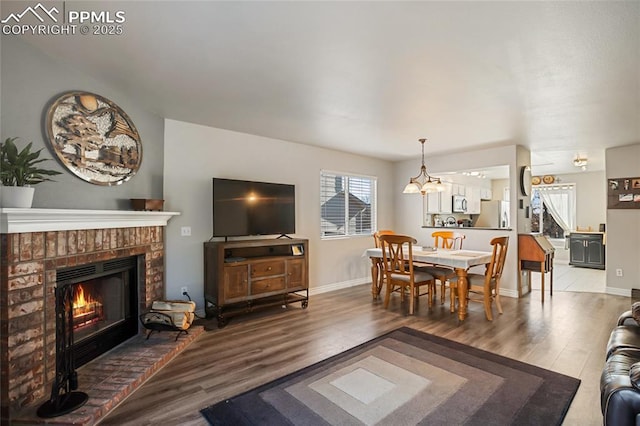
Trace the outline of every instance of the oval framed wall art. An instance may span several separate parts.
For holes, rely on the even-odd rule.
[[[113,102],[99,95],[87,92],[73,91],[61,94],[49,108],[46,117],[46,129],[49,142],[57,157],[66,168],[79,178],[93,184],[109,186],[122,184],[136,174],[142,161],[142,145],[138,131],[129,116]]]

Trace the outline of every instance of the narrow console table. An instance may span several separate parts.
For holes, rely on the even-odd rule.
[[[218,327],[225,327],[229,317],[269,306],[286,305],[299,301],[304,309],[308,306],[308,239],[264,239],[226,242],[204,242],[204,267],[205,309],[207,317],[217,316]]]
[[[545,275],[548,271],[550,275],[549,291],[551,297],[553,292],[553,269],[555,249],[547,237],[542,234],[530,233],[532,234],[518,234],[518,296],[522,298],[522,272],[527,271],[529,290],[531,289],[531,272],[541,272],[541,301],[544,302],[545,286]]]

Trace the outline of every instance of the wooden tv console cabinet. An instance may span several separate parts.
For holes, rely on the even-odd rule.
[[[300,301],[303,308],[308,308],[308,239],[282,239],[269,239],[204,243],[204,269],[205,311],[208,318],[213,316],[217,317],[219,327],[225,327],[230,316],[250,312],[256,309],[271,306],[288,304]]]

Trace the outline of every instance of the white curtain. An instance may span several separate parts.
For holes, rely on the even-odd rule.
[[[554,219],[564,230],[566,234],[575,229],[575,185],[553,185],[539,188],[541,198],[546,206],[548,211]]]

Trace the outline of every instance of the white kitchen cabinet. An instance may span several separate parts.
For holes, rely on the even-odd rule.
[[[481,187],[481,200],[492,200],[492,189],[490,188]]]
[[[452,185],[448,183],[443,183],[444,191],[440,192],[427,193],[424,197],[424,214],[431,214],[452,213]]]
[[[467,214],[480,214],[481,210],[481,188],[473,186],[466,188],[467,208]]]
[[[445,190],[439,193],[440,195],[440,213],[448,213],[448,214],[452,213],[452,185],[449,183],[443,183]]]
[[[465,196],[465,185],[456,183],[453,183],[452,186],[452,195],[460,195]]]
[[[424,197],[424,212],[430,214],[436,214],[440,213],[440,193],[437,192],[433,193],[427,193]]]

